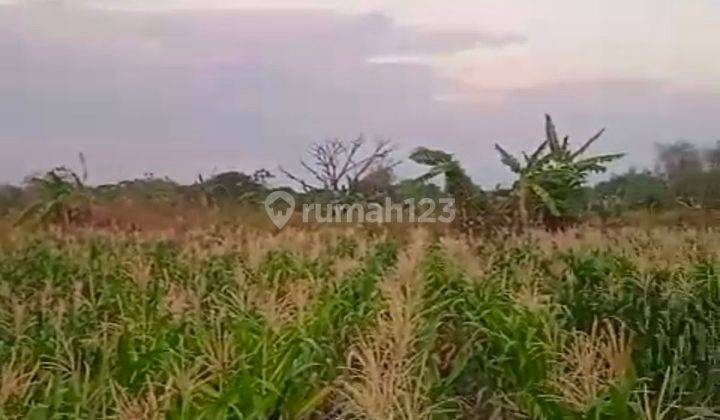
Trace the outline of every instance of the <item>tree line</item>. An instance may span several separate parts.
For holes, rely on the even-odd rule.
[[[521,231],[535,225],[557,230],[579,222],[591,215],[605,220],[629,210],[659,211],[676,208],[711,209],[720,207],[720,140],[714,148],[702,149],[686,141],[657,145],[657,166],[652,170],[632,169],[595,185],[589,185],[589,175],[606,171],[609,164],[623,157],[623,153],[588,156],[591,146],[603,136],[604,128],[575,147],[567,136],[560,137],[551,116],[546,116],[544,139],[534,150],[515,156],[497,143],[495,149],[501,161],[516,178],[508,188],[484,189],[474,183],[457,158],[446,151],[417,147],[409,156],[410,161],[428,168],[421,176],[411,179],[397,179],[394,168],[400,163],[395,145],[387,139],[370,143],[361,137],[353,140],[331,139],[313,144],[300,162],[301,174],[281,168],[277,170],[298,187],[280,187],[292,193],[301,202],[330,203],[359,203],[382,202],[388,197],[398,202],[410,199],[450,197],[454,199],[458,216],[457,225],[466,230],[512,227]],[[0,213],[13,218],[17,224],[81,224],[91,219],[94,207],[120,200],[125,202],[162,203],[172,206],[195,206],[213,210],[229,206],[258,206],[271,189],[270,182],[277,174],[264,168],[250,173],[229,171],[205,178],[199,174],[194,183],[186,185],[148,173],[143,178],[96,186],[88,185],[85,157],[80,153],[78,170],[65,166],[52,169],[43,174],[28,177],[22,186],[0,185]]]

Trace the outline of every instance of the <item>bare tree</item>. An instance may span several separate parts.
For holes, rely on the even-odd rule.
[[[313,144],[308,151],[310,162],[304,160],[300,161],[302,167],[312,175],[313,181],[308,181],[280,167],[280,169],[287,177],[300,184],[305,191],[329,191],[335,194],[344,193],[348,194],[355,191],[361,179],[368,174],[379,167],[391,168],[400,163],[392,159],[392,154],[395,150],[395,146],[388,140],[378,140],[372,148],[367,151],[365,139],[359,136],[357,139],[347,142],[337,138]]]
[[[705,151],[705,159],[707,166],[711,169],[720,169],[720,140],[718,140],[714,148],[709,149]]]
[[[669,144],[657,144],[659,165],[666,177],[671,180],[676,178],[681,174],[685,173],[700,172],[703,168],[703,164],[700,151],[694,144],[686,141],[679,141]]]

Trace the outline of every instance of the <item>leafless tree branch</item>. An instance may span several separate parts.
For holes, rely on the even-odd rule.
[[[320,183],[321,187],[315,187],[305,180],[281,168],[281,172],[300,185],[307,191],[324,189],[335,193],[352,191],[359,181],[363,177],[370,171],[379,166],[395,167],[399,162],[389,159],[396,148],[389,140],[380,140],[368,154],[362,156],[362,150],[366,143],[363,137],[359,137],[347,143],[337,138],[314,144],[309,149],[308,154],[311,159],[310,164],[301,159],[300,164],[314,179]]]

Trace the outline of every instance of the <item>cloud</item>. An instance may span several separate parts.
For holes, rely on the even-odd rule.
[[[0,7],[0,46],[3,77],[0,81],[0,113],[5,117],[0,132],[0,143],[7,152],[0,157],[0,179],[17,179],[29,170],[39,170],[74,158],[74,154],[83,149],[96,164],[95,176],[101,180],[138,175],[151,170],[190,180],[196,171],[238,166],[243,169],[293,162],[309,142],[332,136],[393,134],[392,125],[409,125],[414,108],[432,106],[433,93],[442,83],[429,68],[381,68],[367,64],[372,56],[409,52],[425,54],[453,53],[486,41],[495,45],[500,41],[484,33],[460,32],[428,33],[419,28],[401,27],[379,14],[351,16],[325,11],[188,11],[169,13],[122,12],[72,7],[61,4]]]
[[[720,131],[718,96],[706,90],[673,84],[661,78],[591,78],[566,82],[539,77],[533,84],[498,84],[494,90],[475,80],[492,79],[483,67],[470,69],[472,77],[457,77],[442,70],[445,60],[478,53],[490,65],[494,56],[507,57],[529,47],[535,40],[506,32],[429,30],[425,27],[401,25],[381,14],[341,14],[325,10],[188,10],[169,12],[113,11],[57,5],[0,6],[0,116],[0,181],[16,181],[29,172],[75,161],[77,152],[86,152],[93,183],[140,175],[147,171],[191,181],[198,172],[232,169],[249,170],[281,164],[291,169],[310,142],[330,137],[385,136],[397,141],[404,156],[415,146],[437,147],[456,153],[477,181],[487,185],[510,179],[491,148],[498,141],[515,150],[527,149],[542,136],[542,114],[552,112],[560,129],[579,141],[603,126],[609,128],[597,151],[631,151],[631,161],[650,162],[653,142],[679,139],[713,140]],[[405,175],[422,170],[409,164],[399,168]],[[503,61],[502,74],[512,70],[512,60]]]

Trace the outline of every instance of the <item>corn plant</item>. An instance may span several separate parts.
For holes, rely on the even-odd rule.
[[[39,232],[15,238],[0,249],[0,418],[378,418],[453,418],[623,419],[716,418],[720,413],[720,283],[717,232],[666,230],[597,231],[587,228],[562,233],[530,232],[526,235],[473,239],[413,233],[403,240],[334,232],[262,234],[241,230],[196,232],[193,236],[172,239],[89,232]]]

